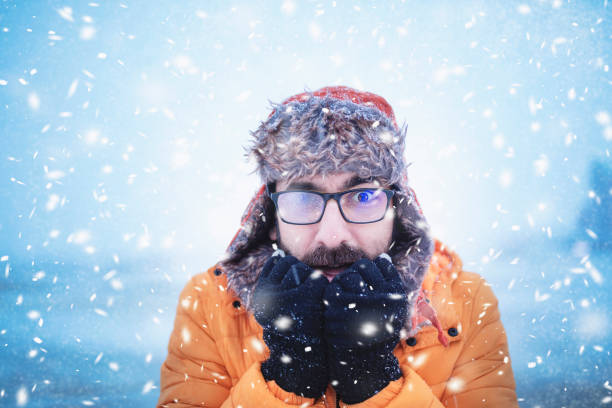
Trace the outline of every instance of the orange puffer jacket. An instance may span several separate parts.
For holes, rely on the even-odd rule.
[[[422,327],[414,336],[401,340],[394,352],[400,363],[402,378],[394,381],[370,399],[350,407],[370,408],[385,407],[496,407],[518,407],[506,336],[500,317],[497,300],[488,284],[477,274],[463,271],[460,258],[437,241],[436,248],[422,288],[437,316],[445,337],[432,325],[423,325],[425,317],[417,318]],[[262,339],[262,330],[251,313],[245,310],[236,294],[227,289],[225,273],[214,267],[206,272],[193,277],[181,293],[174,326],[168,346],[168,356],[161,369],[161,392],[157,407],[294,407],[343,407],[348,405],[336,400],[333,388],[329,385],[324,397],[317,400],[300,397],[284,391],[272,381],[266,382],[260,371],[260,363],[268,357],[268,350]],[[448,348],[441,344],[442,337],[448,338]]]

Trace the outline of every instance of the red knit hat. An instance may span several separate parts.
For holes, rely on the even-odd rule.
[[[387,116],[392,122],[395,128],[399,130],[396,121],[394,113],[390,105],[383,97],[369,92],[359,91],[349,87],[343,86],[333,86],[329,87],[325,87],[311,93],[306,92],[294,95],[284,100],[281,104],[285,105],[291,102],[296,101],[303,102],[314,96],[315,97],[329,97],[341,100],[345,100],[360,105],[376,108]]]

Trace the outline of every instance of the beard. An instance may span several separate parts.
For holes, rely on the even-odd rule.
[[[363,251],[343,243],[339,246],[335,248],[329,248],[322,246],[320,246],[313,251],[305,255],[302,261],[313,268],[331,268],[348,267],[360,259],[367,258],[367,254]]]
[[[344,243],[335,248],[328,248],[324,246],[320,246],[305,255],[300,261],[316,270],[320,270],[327,278],[330,281],[344,270],[362,258],[368,258],[368,255],[361,249],[352,247]],[[287,254],[291,254],[289,250],[283,246],[281,241],[280,246]]]

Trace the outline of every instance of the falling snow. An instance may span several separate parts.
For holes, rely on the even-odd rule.
[[[0,70],[0,106],[3,143],[0,165],[0,307],[0,360],[14,362],[0,367],[0,406],[152,406],[159,395],[159,374],[181,289],[188,278],[217,261],[237,228],[239,217],[260,182],[242,156],[251,131],[268,116],[268,101],[276,102],[293,93],[337,83],[378,92],[393,104],[398,125],[407,124],[406,151],[410,179],[434,235],[460,254],[465,269],[485,276],[498,298],[522,406],[594,406],[612,404],[611,338],[612,193],[609,1],[477,2],[433,6],[427,2],[370,4],[284,2],[254,5],[245,1],[217,7],[161,1],[152,8],[145,4],[67,1],[57,4],[17,2],[0,10],[0,56],[5,63]],[[245,354],[265,355],[266,347],[258,338],[244,339]],[[394,135],[380,131],[382,123],[374,122],[370,129],[384,145],[395,143]],[[179,328],[184,348],[194,344],[196,327]],[[451,377],[445,387],[458,394],[467,385],[461,377]],[[429,363],[425,352],[408,359],[415,369]],[[275,322],[279,329],[288,330],[294,322],[288,316]],[[180,300],[182,309],[198,307],[192,298]],[[376,325],[362,326],[363,335],[375,335]],[[329,140],[339,141],[339,134],[328,133]]]

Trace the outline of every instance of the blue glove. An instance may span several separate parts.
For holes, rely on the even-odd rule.
[[[373,262],[365,258],[358,261],[333,279],[325,290],[324,297],[326,308],[324,315],[325,320],[324,335],[327,347],[331,383],[341,399],[346,403],[351,404],[362,402],[376,394],[391,382],[401,377],[401,372],[393,351],[400,339],[400,332],[407,318],[408,300],[399,274],[387,256],[380,256]]]

